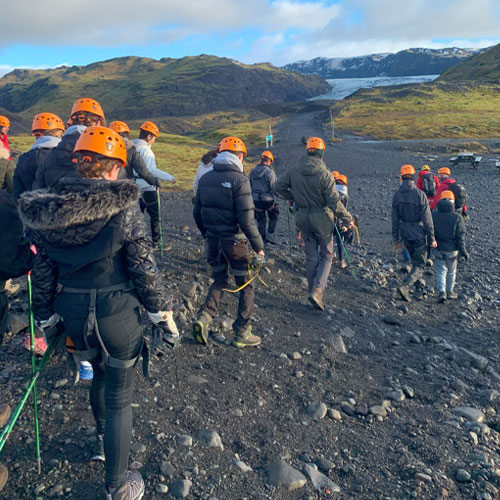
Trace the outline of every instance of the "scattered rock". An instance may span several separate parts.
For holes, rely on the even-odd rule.
[[[350,416],[354,416],[356,413],[354,407],[346,403],[343,403],[341,406],[342,411],[348,415]]]
[[[415,477],[418,481],[427,482],[432,482],[432,478],[430,475],[422,473],[417,473],[415,476]]]
[[[184,282],[179,285],[179,289],[182,294],[189,298],[193,298],[195,295],[197,287],[197,284],[194,282]]]
[[[313,403],[308,406],[307,411],[308,415],[315,420],[319,420],[323,419],[326,415],[327,411],[327,407],[324,403],[320,402],[321,403]]]
[[[343,337],[351,339],[355,337],[356,334],[355,333],[350,327],[346,326],[340,330],[340,336]]]
[[[386,396],[386,398],[392,401],[396,401],[400,402],[405,400],[405,394],[401,389],[397,389],[397,390],[389,392]]]
[[[302,355],[298,352],[293,352],[290,356],[292,360],[298,360],[302,359]]]
[[[200,430],[197,436],[198,440],[207,446],[215,448],[219,448],[222,452],[224,449],[221,439],[218,433],[212,430],[204,429],[205,430]]]
[[[334,335],[332,339],[331,340],[331,344],[333,348],[336,353],[343,354],[347,353],[347,349],[345,345],[344,341],[341,335]]]
[[[400,326],[401,326],[401,322],[400,319],[395,316],[391,315],[385,315],[382,319],[383,322],[389,325]]]
[[[170,484],[170,491],[173,496],[177,498],[184,498],[189,495],[190,490],[192,486],[192,481],[185,479],[180,479]]]
[[[4,403],[0,405],[0,428],[7,424],[10,418],[11,414],[11,408],[8,404]]]
[[[328,411],[328,415],[331,419],[339,421],[343,418],[342,417],[340,411],[336,409],[329,409]]]
[[[196,385],[201,385],[209,382],[208,381],[205,377],[194,375],[190,375],[187,377],[187,381],[189,384]]]
[[[15,336],[20,332],[28,328],[29,324],[28,319],[26,316],[18,314],[9,314],[10,325],[10,329],[11,333]]]
[[[253,470],[252,467],[248,466],[247,464],[240,460],[235,460],[234,463],[241,471],[245,472],[249,472]]]
[[[161,483],[160,483],[155,486],[155,491],[160,494],[166,494],[168,491],[168,486]]]
[[[315,463],[321,471],[328,473],[331,469],[335,468],[335,464],[331,461],[325,458],[321,457],[320,457],[315,460]]]
[[[266,465],[265,468],[269,484],[276,487],[283,486],[289,491],[293,491],[301,488],[306,484],[307,480],[305,476],[300,472],[281,459],[277,459]]]
[[[484,413],[480,410],[475,408],[469,407],[457,407],[452,409],[452,414],[465,418],[470,421],[477,422],[484,422],[485,418]]]
[[[320,491],[327,489],[332,493],[340,493],[340,487],[326,476],[317,470],[315,466],[308,464],[306,464],[304,468],[311,481],[316,489]]]
[[[380,405],[373,405],[375,406],[371,406],[369,410],[370,414],[384,418],[387,416],[387,409]]]
[[[174,474],[174,467],[168,462],[165,461],[161,463],[160,467],[160,471],[162,475],[168,477],[168,478],[172,478]]]
[[[407,385],[406,385],[402,387],[402,389],[406,397],[410,398],[410,399],[414,397],[414,392],[413,388]]]
[[[131,452],[134,454],[140,454],[145,452],[146,450],[146,446],[143,444],[139,442],[135,443],[131,446]]]
[[[471,476],[467,471],[463,469],[459,469],[456,474],[456,478],[458,482],[468,482],[471,480]]]
[[[191,436],[187,435],[179,435],[176,440],[177,446],[182,446],[191,447],[193,443],[192,438]]]

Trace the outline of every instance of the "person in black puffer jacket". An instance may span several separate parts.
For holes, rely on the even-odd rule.
[[[229,266],[234,277],[237,287],[241,287],[249,281],[249,243],[257,254],[264,257],[264,243],[256,225],[250,182],[243,172],[243,161],[246,155],[246,148],[243,141],[235,137],[225,137],[219,145],[219,155],[215,158],[212,171],[207,173],[200,179],[196,196],[193,213],[197,225],[203,236],[208,238],[208,262],[212,267],[214,282],[209,291],[205,303],[193,325],[193,336],[198,343],[206,344],[208,337],[208,327],[212,319],[216,316],[223,293],[223,289],[229,287]],[[254,284],[250,281],[239,293],[238,316],[233,324],[234,336],[233,344],[237,347],[255,346],[260,344],[261,338],[251,334],[251,322],[254,306]]]
[[[457,295],[454,291],[454,287],[456,279],[457,261],[459,255],[468,261],[468,254],[465,245],[465,225],[462,216],[455,211],[455,197],[453,192],[449,190],[444,190],[440,196],[440,200],[437,204],[437,210],[432,213],[435,235],[437,243],[437,247],[434,252],[436,267],[436,277],[439,293],[438,302],[443,303],[448,299],[456,299]]]
[[[92,363],[94,375],[90,391],[91,406],[96,423],[97,440],[93,459],[106,461],[106,499],[137,500],[144,494],[144,483],[138,472],[127,472],[132,426],[131,402],[137,361],[143,347],[143,336],[139,306],[144,306],[152,321],[168,332],[173,323],[171,311],[165,311],[167,299],[152,252],[151,244],[138,203],[139,191],[134,182],[116,180],[126,158],[126,149],[122,139],[111,129],[103,127],[88,127],[82,133],[75,147],[80,178],[63,178],[50,190],[37,190],[24,193],[19,200],[20,215],[38,250],[32,272],[34,315],[41,328],[48,334],[60,316],[64,319],[64,327],[75,346],[76,352]]]
[[[73,160],[73,153],[75,145],[85,128],[91,126],[101,126],[105,125],[105,117],[102,108],[98,102],[89,98],[80,98],[75,101],[72,108],[68,126],[59,144],[51,150],[37,170],[33,189],[49,188],[55,185],[58,181],[64,177],[81,177],[76,168],[76,164]]]
[[[415,181],[415,168],[411,165],[403,165],[401,169],[401,185],[393,197],[392,206],[392,230],[393,244],[396,249],[400,249],[402,241],[410,255],[412,263],[412,269],[405,279],[402,286],[397,288],[398,293],[405,301],[410,302],[410,288],[418,279],[422,277],[427,257],[427,247],[435,248],[437,244],[434,237],[434,229],[428,200],[424,192],[416,188]]]
[[[19,157],[14,174],[14,196],[16,201],[22,193],[31,190],[35,181],[37,171],[51,150],[59,144],[65,129],[63,121],[56,115],[52,113],[40,113],[34,116],[32,124],[32,135],[37,138],[35,142],[28,152],[24,153]]]
[[[255,207],[255,214],[258,225],[259,231],[265,243],[268,242],[272,244],[276,244],[271,235],[274,233],[277,223],[279,215],[279,208],[275,198],[274,185],[276,181],[276,176],[271,166],[274,161],[274,155],[269,151],[264,151],[261,155],[260,163],[250,172],[250,179]],[[267,220],[269,217],[269,225]]]

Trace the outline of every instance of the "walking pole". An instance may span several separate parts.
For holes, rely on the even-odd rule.
[[[34,375],[33,375],[23,396],[13,412],[8,423],[4,428],[0,434],[0,452],[1,452],[23,408],[28,398],[30,393],[35,386],[38,378],[55,348],[58,338],[56,336],[51,342],[43,357],[36,368]],[[38,464],[42,464],[40,460]]]
[[[159,187],[156,188],[157,196],[157,204],[159,216],[159,222],[160,242],[160,254],[162,258],[164,254],[163,235],[162,223],[161,206],[161,201]]]
[[[289,255],[291,256],[292,251],[291,232],[290,210],[290,203],[288,202],[287,212],[288,232],[288,239]]]
[[[341,244],[346,255],[349,266],[350,271],[356,281],[357,281],[357,277],[351,263],[350,257],[344,244],[343,239],[338,229],[337,224],[334,224],[335,226],[336,231],[340,239]]]
[[[31,274],[30,270],[27,275],[28,279],[28,306],[29,316],[30,338],[31,365],[32,369],[32,376],[34,377],[37,370],[37,366],[35,354],[34,320],[33,311],[32,291]],[[37,400],[37,392],[36,379],[33,385],[33,394],[34,414],[35,434],[36,456],[37,460],[38,474],[41,474],[41,460],[40,449],[39,426]]]

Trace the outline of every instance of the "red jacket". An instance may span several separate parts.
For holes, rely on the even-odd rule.
[[[455,183],[456,181],[450,178],[446,178],[446,179],[442,181],[438,188],[434,197],[430,202],[430,206],[431,210],[435,210],[437,207],[437,203],[439,202],[441,195],[442,192],[448,190],[449,190],[450,183],[451,184]]]
[[[426,174],[432,174],[435,182],[436,184],[436,189],[439,188],[440,184],[438,177],[430,172],[429,171],[421,170],[419,173],[419,175],[416,183],[416,187],[421,190],[423,191],[423,187],[422,176]],[[432,199],[428,197],[429,202]]]
[[[9,143],[7,134],[4,135],[0,134],[0,141],[3,147],[7,149],[9,152],[10,154],[11,149]],[[10,156],[9,155],[9,160],[13,159]]]

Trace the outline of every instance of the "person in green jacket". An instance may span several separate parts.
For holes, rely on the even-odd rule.
[[[325,307],[323,296],[332,264],[334,253],[333,235],[335,218],[339,218],[345,228],[353,227],[353,219],[342,203],[335,186],[335,181],[322,159],[325,149],[325,142],[319,137],[310,137],[306,145],[307,155],[298,165],[279,177],[275,185],[275,191],[285,199],[295,201],[298,208],[296,216],[296,223],[304,238],[306,259],[306,272],[308,283],[309,299],[315,308],[323,311]]]

